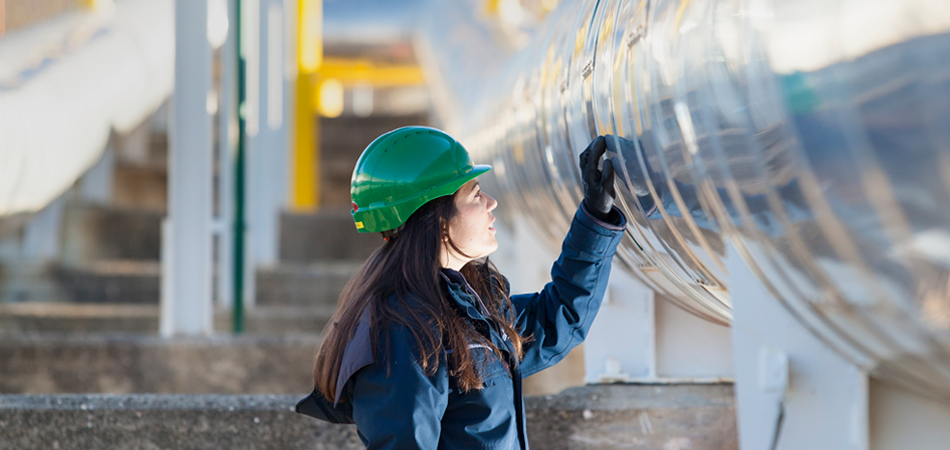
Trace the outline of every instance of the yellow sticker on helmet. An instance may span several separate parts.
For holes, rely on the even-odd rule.
[[[363,223],[361,222],[355,222],[357,229],[363,229],[364,227]]]

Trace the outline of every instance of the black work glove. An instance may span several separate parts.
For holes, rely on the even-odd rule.
[[[582,174],[585,197],[585,204],[589,213],[601,220],[607,222],[616,196],[614,184],[615,174],[612,161],[608,159],[604,161],[602,170],[598,168],[599,161],[603,156],[607,148],[607,141],[603,135],[592,141],[580,156],[580,167]]]
[[[646,178],[638,163],[637,154],[638,150],[633,141],[620,137],[606,134],[605,138],[607,147],[609,154],[619,154],[623,155],[624,160],[628,161],[626,175],[623,171],[621,172],[622,182],[627,183],[629,189],[640,197],[648,196],[650,192],[647,183]],[[652,170],[647,159],[644,158],[648,172]],[[642,142],[640,146],[642,149]]]

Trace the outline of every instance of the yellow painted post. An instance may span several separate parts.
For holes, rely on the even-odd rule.
[[[485,0],[484,7],[484,11],[490,16],[494,16],[498,14],[500,7],[500,0]]]
[[[95,10],[101,8],[104,4],[109,2],[109,0],[78,0],[79,5],[84,8],[91,10]]]
[[[312,211],[319,207],[320,199],[320,164],[319,123],[316,115],[317,73],[322,63],[322,0],[298,0],[298,47],[299,51],[298,58],[299,71],[296,86],[296,137],[293,167],[293,188],[291,194],[291,208],[297,211]]]
[[[319,156],[319,129],[318,120],[314,113],[314,82],[315,74],[300,73],[297,80],[296,121],[296,137],[293,170],[292,208],[296,211],[312,211],[319,206],[320,191],[319,178],[320,163]]]

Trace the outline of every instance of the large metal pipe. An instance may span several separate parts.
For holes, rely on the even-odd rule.
[[[563,3],[543,24],[527,47],[499,65],[481,63],[481,83],[454,82],[438,97],[446,126],[464,141],[476,158],[496,166],[489,180],[500,197],[499,218],[529,222],[553,244],[563,236],[582,193],[576,160],[592,137],[609,133],[627,139],[632,145],[615,154],[621,173],[619,204],[631,223],[617,256],[624,268],[689,311],[716,322],[729,323],[732,315],[725,268],[726,247],[733,244],[763,283],[808,328],[851,361],[878,375],[950,400],[950,205],[950,4],[942,0],[590,0]],[[449,55],[444,49],[467,27],[439,28],[437,20],[428,26],[429,45],[441,79],[466,80],[475,64],[464,65],[467,53],[457,47]],[[433,17],[446,17],[460,2],[433,2]],[[649,194],[638,197],[630,180],[644,176]]]

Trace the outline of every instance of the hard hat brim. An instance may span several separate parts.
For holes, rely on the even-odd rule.
[[[436,198],[453,194],[465,184],[492,169],[490,165],[476,165],[469,171],[442,183],[429,188],[418,195],[407,199],[373,207],[362,208],[353,212],[354,220],[358,232],[367,233],[382,232],[396,228],[401,225],[417,210],[426,203]]]

